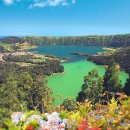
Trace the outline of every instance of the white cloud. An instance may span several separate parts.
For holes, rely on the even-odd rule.
[[[64,0],[34,0],[34,1],[29,7],[29,8],[38,7],[42,7],[49,6],[47,7],[51,6],[49,7],[62,6],[67,6],[71,4],[73,4],[77,1],[75,0],[70,0],[72,1]]]
[[[46,6],[46,3],[42,2],[37,2],[32,4],[31,3],[30,8],[35,7],[42,7]]]
[[[72,4],[75,4],[76,0],[3,0],[6,5],[10,5],[15,3],[18,2],[16,3],[21,2],[27,2],[29,5],[30,3],[29,8],[40,7],[45,7],[45,6],[49,7],[64,6],[68,6]]]
[[[4,0],[4,3],[7,5],[13,4],[14,1],[12,0]]]
[[[49,6],[57,6],[61,4],[61,5],[65,5],[67,3],[66,0],[48,0],[47,3]]]
[[[3,0],[3,1],[6,5],[10,5],[14,3],[15,2],[20,2],[22,0]]]

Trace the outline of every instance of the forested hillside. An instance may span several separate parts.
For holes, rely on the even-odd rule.
[[[11,36],[9,37],[5,37],[1,39],[0,40],[1,43],[9,43],[7,44],[14,43],[19,43],[28,42],[35,45],[49,44],[53,45],[57,44],[72,45],[70,44],[78,45],[99,46],[116,47],[125,47],[130,45],[130,34],[123,34],[121,35],[98,35],[82,36],[58,36],[60,37],[52,36],[30,36],[20,37],[22,38],[18,37]]]
[[[110,35],[98,36],[94,35],[90,36],[74,36],[58,37],[47,37],[43,36],[45,37],[35,36],[28,36],[24,37],[25,41],[29,42],[29,43],[37,45],[47,44],[56,45],[54,44],[59,44],[72,45],[70,44],[79,45],[98,46],[116,47],[125,47],[130,45],[130,34],[126,34],[124,35]]]
[[[117,49],[117,51],[116,51],[112,54],[108,53],[110,52],[98,55],[95,55],[88,57],[88,60],[100,65],[107,65],[111,59],[115,59],[116,62],[119,63],[122,69],[128,72],[130,69],[130,47],[126,47],[126,48]]]

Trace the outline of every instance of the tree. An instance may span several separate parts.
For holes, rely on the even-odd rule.
[[[28,107],[31,109],[36,109],[40,111],[40,112],[47,111],[50,106],[53,102],[52,91],[47,85],[47,80],[45,76],[44,75],[40,76],[42,75],[37,75],[34,79],[34,81],[32,85],[31,90],[28,97],[29,97],[28,103]]]
[[[90,100],[94,103],[98,101],[99,101],[99,100],[102,95],[103,87],[103,81],[102,77],[100,77],[97,70],[94,69],[88,73],[88,75],[84,77],[84,83],[81,88],[81,90],[78,94],[77,99],[77,101],[82,102],[86,101],[85,100],[85,99],[89,99]]]
[[[64,106],[64,109],[70,111],[76,110],[77,108],[77,100],[76,102],[75,98],[69,97],[71,98],[66,98],[63,102],[61,106]]]
[[[10,76],[8,77],[5,84],[1,84],[0,87],[0,120],[2,120],[7,117],[10,116],[11,112],[17,111],[21,111],[21,108],[20,103],[17,97],[17,83],[13,76],[12,75],[8,75]]]
[[[47,86],[47,81],[45,76],[37,75],[36,76],[32,78],[30,74],[27,72],[25,72],[21,74],[19,79],[18,86],[18,97],[21,102],[21,103],[26,104],[27,108],[27,109],[32,110],[38,110],[42,112],[46,109],[49,104],[53,102],[52,93],[51,89],[48,87]]]
[[[119,64],[116,64],[116,63],[113,59],[109,62],[108,67],[106,70],[104,77],[104,90],[110,92],[114,92],[115,93],[120,91],[122,86],[121,83],[120,78],[119,80],[120,68]]]
[[[16,80],[18,80],[18,84],[17,88],[18,98],[20,102],[22,105],[23,109],[27,109],[28,107],[27,108],[28,104],[28,98],[30,97],[28,97],[32,88],[33,82],[33,80],[31,76],[28,72],[24,72],[19,75],[19,79]]]
[[[130,96],[130,71],[129,74],[129,78],[128,78],[123,90],[126,95]]]

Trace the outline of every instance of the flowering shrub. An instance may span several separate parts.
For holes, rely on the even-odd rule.
[[[37,114],[37,112],[31,111],[31,112],[23,114],[18,112],[12,114],[11,116],[12,122],[16,124],[17,126],[16,130],[17,129],[28,130],[64,130],[65,128],[65,124],[64,120],[61,120],[60,116],[59,118],[59,113],[55,112],[54,112],[50,114],[46,113],[41,115],[42,114]]]
[[[130,129],[130,98],[127,97],[123,95],[120,97],[117,102],[114,98],[107,104],[109,105],[96,104],[92,106],[91,102],[87,101],[83,104],[79,104],[78,109],[74,111],[69,112],[65,110],[62,110],[58,112],[54,112],[50,114],[49,113],[45,113],[41,114],[37,112],[31,111],[27,113],[15,112],[17,113],[12,113],[11,118],[11,122],[6,122],[5,124],[13,130],[66,130],[64,129],[73,130],[126,130]]]

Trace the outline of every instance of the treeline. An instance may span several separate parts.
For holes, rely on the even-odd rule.
[[[90,56],[89,55],[88,60],[93,62],[99,65],[108,65],[108,64],[111,59],[115,59],[116,62],[120,64],[118,65],[120,65],[122,70],[124,70],[128,72],[130,69],[130,47],[126,47],[128,48],[123,48],[117,51],[111,55],[110,56],[108,51],[108,55],[101,55],[103,54],[99,55]]]
[[[17,73],[24,71],[30,71],[30,73],[34,72],[43,74],[49,76],[53,74],[54,73],[60,73],[64,72],[64,68],[61,64],[60,66],[60,61],[54,60],[47,60],[40,62],[36,62],[32,60],[36,58],[31,55],[21,55],[17,56],[16,54],[16,56],[11,54],[7,55],[5,55],[4,54],[3,59],[5,62],[2,62],[0,63],[1,71],[3,71],[3,74],[5,70],[5,74],[8,73],[9,70],[7,69],[11,67],[13,69],[11,70],[16,70],[16,74]],[[25,66],[21,66],[15,63],[22,63],[24,64],[29,63],[32,65],[28,66],[24,65]]]
[[[42,44],[49,45],[61,44],[64,45],[73,45],[71,44],[78,45],[95,46],[99,46],[116,47],[125,47],[130,45],[130,34],[123,34],[121,35],[98,35],[82,36],[58,36],[60,37],[52,36],[32,36],[18,37],[12,37],[14,36],[7,37],[0,39],[0,42],[3,43],[11,44],[12,43],[21,43],[28,42],[33,45],[44,45]]]
[[[42,37],[38,36],[28,36],[24,37],[24,40],[32,44],[37,45],[53,45],[57,44],[68,45],[73,45],[71,44],[78,45],[95,46],[99,46],[116,47],[125,47],[130,45],[130,34],[127,34],[123,35],[114,35],[94,36],[96,35],[88,36],[68,36],[62,37],[64,36],[58,37],[50,37],[40,36]]]

